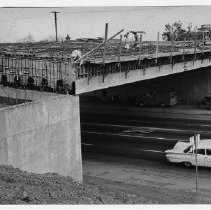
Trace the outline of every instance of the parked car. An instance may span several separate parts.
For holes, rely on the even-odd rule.
[[[167,161],[175,163],[181,163],[185,165],[186,166],[196,166],[195,153],[197,153],[197,164],[198,166],[207,167],[211,167],[211,139],[206,139],[204,140],[200,140],[199,144],[196,151],[195,147],[189,142],[180,141],[176,143],[176,144],[173,149],[165,151],[166,155]]]
[[[200,108],[204,108],[211,109],[211,96],[206,96],[198,103],[198,107]]]

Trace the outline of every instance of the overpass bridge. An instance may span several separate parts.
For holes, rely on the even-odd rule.
[[[28,89],[47,92],[62,93],[68,93],[72,95],[78,95],[84,93],[102,89],[126,84],[174,74],[201,69],[211,66],[211,50],[184,49],[179,52],[173,52],[145,55],[128,56],[116,57],[111,59],[105,60],[102,58],[95,59],[91,61],[87,60],[73,62],[69,59],[61,58],[44,57],[16,56],[1,55],[0,60],[0,83],[4,86],[26,90]]]
[[[158,56],[154,55],[148,55],[128,57],[123,57],[119,59],[115,59],[107,61],[103,64],[101,59],[96,60],[92,63],[85,64],[80,66],[76,67],[76,94],[79,94],[96,90],[117,86],[150,79],[188,71],[191,71],[211,66],[211,51],[199,51],[187,50],[186,52],[162,53],[161,52]]]

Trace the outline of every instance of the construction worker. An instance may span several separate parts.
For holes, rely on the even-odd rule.
[[[67,36],[65,38],[65,42],[69,42],[70,41],[70,37],[67,33]]]
[[[129,39],[129,32],[128,32],[124,35],[125,39],[125,47],[123,48],[128,49],[130,48]]]
[[[79,50],[75,50],[70,54],[72,55],[70,55],[73,60],[74,61],[75,61],[81,58],[81,51]]]
[[[143,31],[130,31],[134,36],[134,45],[135,49],[137,47],[139,47],[139,45],[142,40],[141,41],[142,37],[141,37],[139,41],[139,37],[138,34],[139,32],[142,36],[142,34],[147,34]]]
[[[135,31],[134,34],[134,47],[137,47],[139,43],[139,40],[138,35]]]
[[[133,33],[134,35],[135,42],[138,42],[138,34],[135,32]]]
[[[204,37],[205,43],[204,42],[205,45],[209,43],[210,45],[210,39],[208,35],[205,35],[205,39]]]

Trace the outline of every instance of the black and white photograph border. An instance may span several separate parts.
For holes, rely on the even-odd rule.
[[[180,208],[205,209],[210,207],[211,199],[211,110],[211,73],[210,69],[211,63],[211,7],[210,1],[166,1],[111,0],[107,1],[58,0],[36,1],[29,0],[7,1],[0,0],[0,180],[0,208],[57,208],[61,209],[104,208],[133,209],[148,208]]]

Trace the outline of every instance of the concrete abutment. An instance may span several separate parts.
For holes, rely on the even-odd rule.
[[[79,96],[63,95],[56,95],[45,93],[46,95],[44,99],[37,99],[39,98],[37,94],[41,94],[41,92],[34,91],[33,93],[35,101],[25,103],[0,109],[0,165],[11,165],[13,166],[29,172],[42,173],[52,172],[71,177],[80,182],[82,182],[82,168],[81,145],[80,123],[79,102]],[[33,100],[29,96],[28,100]],[[21,92],[19,95],[21,100]]]

